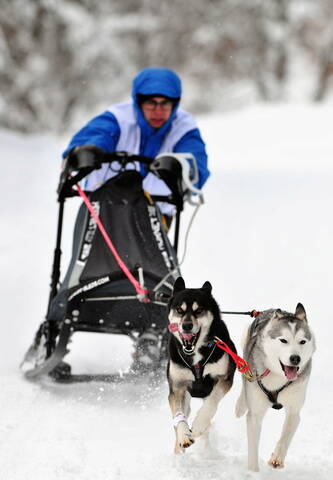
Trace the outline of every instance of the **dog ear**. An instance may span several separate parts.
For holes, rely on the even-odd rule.
[[[173,295],[174,295],[179,292],[185,289],[185,287],[186,289],[184,280],[181,276],[176,279],[176,280],[173,287]]]
[[[212,286],[210,282],[208,281],[206,281],[201,288],[203,290],[204,290],[210,294],[211,294],[212,290]]]
[[[304,308],[302,304],[300,303],[298,303],[296,308],[295,315],[298,319],[305,321],[307,321],[306,313]]]
[[[280,310],[279,308],[275,310],[273,318],[277,318],[275,319],[279,320],[284,317],[283,312],[282,314],[281,308]]]

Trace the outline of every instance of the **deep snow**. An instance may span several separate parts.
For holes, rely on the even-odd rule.
[[[0,478],[6,480],[104,479],[169,480],[272,478],[314,480],[328,480],[333,474],[332,392],[331,309],[332,235],[333,175],[332,161],[331,106],[282,105],[271,107],[258,105],[239,112],[201,118],[199,123],[209,151],[212,175],[205,189],[206,204],[201,208],[192,229],[183,274],[189,286],[199,286],[208,278],[212,283],[215,296],[223,309],[244,310],[279,307],[292,311],[300,300],[304,305],[317,339],[314,367],[300,426],[291,445],[284,470],[275,472],[266,465],[282,424],[283,414],[270,410],[265,420],[260,451],[261,471],[258,475],[246,472],[245,420],[234,418],[233,409],[241,384],[240,375],[236,374],[234,387],[221,404],[214,421],[211,447],[207,451],[199,441],[179,459],[172,456],[174,437],[167,400],[167,383],[148,388],[143,382],[119,385],[96,383],[73,385],[56,385],[49,381],[33,384],[23,379],[17,367],[44,313],[46,306],[56,223],[56,189],[59,172],[59,156],[65,141],[46,136],[23,136],[0,131],[2,158],[1,192],[2,228],[0,255],[1,267],[2,311],[0,412]],[[106,336],[81,336],[73,337],[71,360],[76,371],[106,371],[128,367],[131,349],[128,338]],[[224,317],[239,349],[243,330],[249,322],[248,317]],[[64,266],[69,258],[72,220],[77,204],[75,199],[67,212],[69,224],[65,231]],[[190,206],[184,216],[183,233],[191,212]]]

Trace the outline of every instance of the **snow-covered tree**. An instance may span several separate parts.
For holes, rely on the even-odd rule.
[[[287,97],[295,78],[294,71],[300,60],[304,59],[311,84],[308,95],[320,100],[329,94],[332,75],[332,55],[333,43],[332,30],[333,0],[213,0],[184,2],[183,0],[70,0],[0,0],[0,125],[24,131],[37,131],[44,129],[63,131],[78,125],[113,102],[129,98],[132,78],[139,69],[149,66],[165,66],[175,69],[184,80],[184,103],[187,108],[200,112],[248,101],[256,96],[267,101]]]

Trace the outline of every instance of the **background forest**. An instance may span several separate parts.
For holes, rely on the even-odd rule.
[[[37,132],[48,130],[61,132],[82,124],[82,116],[90,117],[112,103],[128,99],[132,78],[139,69],[149,66],[165,66],[175,69],[183,78],[185,90],[183,105],[194,113],[233,109],[258,101],[320,101],[332,94],[333,76],[333,0],[102,0],[0,0],[0,126],[25,132]]]

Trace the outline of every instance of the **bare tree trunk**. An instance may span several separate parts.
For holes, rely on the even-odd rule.
[[[261,98],[265,100],[280,100],[284,95],[284,89],[287,81],[288,65],[288,42],[290,27],[290,22],[288,12],[288,0],[270,0],[260,5],[255,13],[256,15],[257,44],[256,51],[257,56],[255,78],[258,91]]]
[[[326,47],[323,52],[320,58],[320,67],[318,81],[314,96],[314,101],[322,101],[326,97],[330,81],[333,76],[333,38],[330,43]]]

